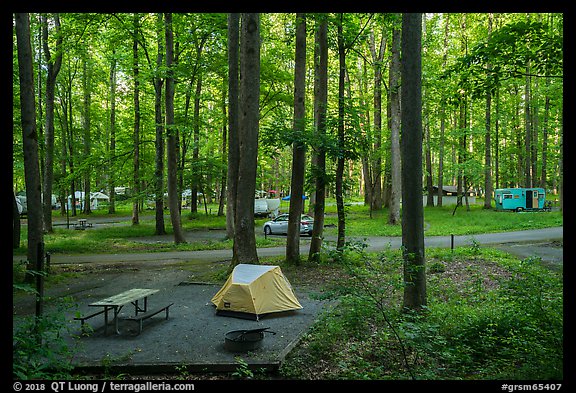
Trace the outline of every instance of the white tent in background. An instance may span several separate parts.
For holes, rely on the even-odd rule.
[[[101,192],[91,192],[90,195],[90,209],[98,209],[98,203],[103,201],[108,202],[110,197]],[[84,191],[75,191],[75,197],[77,205],[77,208],[83,209],[84,204],[86,199]],[[72,204],[71,203],[72,197],[70,194],[68,197],[68,209],[71,209]]]

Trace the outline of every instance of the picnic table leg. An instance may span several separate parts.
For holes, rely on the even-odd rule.
[[[104,317],[105,321],[104,328],[104,334],[107,335],[108,323],[108,312],[109,308],[108,306],[104,306],[105,311],[104,312]]]
[[[123,306],[118,306],[120,307],[115,306],[114,309],[114,319],[115,333],[118,335],[120,335],[118,320],[118,315]]]
[[[135,306],[135,315],[138,315],[139,312],[146,312],[147,310],[147,302],[148,296],[144,297],[144,307],[142,310],[139,306],[139,300],[137,300],[131,303]]]

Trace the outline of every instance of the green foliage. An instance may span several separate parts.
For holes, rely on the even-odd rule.
[[[543,269],[534,259],[519,261],[502,252],[471,246],[454,250],[430,249],[427,254],[431,260],[428,269],[435,272],[428,275],[428,307],[421,313],[404,313],[399,310],[401,291],[401,259],[399,253],[386,252],[380,255],[365,255],[353,261],[346,257],[338,263],[344,264],[347,278],[339,280],[333,293],[338,303],[321,317],[281,367],[281,374],[287,378],[306,379],[313,378],[330,379],[507,379],[534,380],[563,379],[563,344],[562,277]]]
[[[27,317],[17,321],[13,333],[13,378],[18,379],[70,379],[73,367],[71,362],[74,352],[72,347],[64,338],[63,330],[67,330],[67,325],[64,310],[69,307],[69,301],[58,304],[54,311],[47,312],[39,318]]]
[[[460,74],[460,86],[470,90],[473,97],[478,98],[484,97],[487,91],[494,92],[502,80],[524,76],[528,64],[541,76],[562,76],[563,62],[562,37],[559,33],[552,30],[547,24],[531,21],[519,21],[506,25],[494,32],[486,42],[480,42],[467,54],[461,57],[447,72]]]

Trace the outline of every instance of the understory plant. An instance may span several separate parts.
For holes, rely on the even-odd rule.
[[[13,329],[13,378],[22,380],[35,379],[69,379],[73,368],[71,360],[75,352],[65,337],[69,335],[64,332],[68,329],[65,310],[70,307],[70,301],[66,299],[58,304],[51,310],[47,311],[38,317],[34,315],[21,318],[17,320]]]
[[[343,278],[326,293],[338,300],[337,305],[324,314],[282,365],[281,372],[286,378],[307,379],[467,379],[491,380],[496,379],[563,379],[563,337],[562,276],[543,268],[537,259],[530,258],[522,261],[505,254],[474,245],[453,250],[427,250],[427,281],[428,305],[422,313],[405,312],[401,309],[403,288],[402,275],[402,259],[400,252],[390,251],[379,254],[367,254],[361,246],[346,250],[331,260],[342,266]]]

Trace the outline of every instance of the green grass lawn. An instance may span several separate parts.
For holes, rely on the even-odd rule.
[[[195,250],[226,249],[232,247],[232,240],[200,240],[177,245],[171,242],[137,242],[133,238],[154,236],[155,230],[154,211],[145,211],[140,214],[140,225],[131,225],[131,205],[119,205],[115,215],[109,215],[106,210],[98,210],[88,217],[81,215],[70,218],[71,223],[80,218],[106,217],[118,221],[124,225],[95,228],[83,231],[68,229],[63,225],[54,226],[54,233],[44,235],[45,249],[52,253],[96,253],[149,252],[178,250]],[[469,212],[465,206],[458,208],[453,215],[454,206],[424,208],[425,236],[465,235],[494,232],[543,228],[563,225],[563,217],[561,211],[514,213],[483,209],[481,204],[471,205]],[[370,212],[367,206],[350,204],[346,206],[346,236],[355,237],[384,236],[402,236],[401,225],[387,225],[388,209]],[[195,215],[183,209],[182,224],[184,231],[204,231],[214,229],[224,230],[226,226],[225,217],[216,215],[218,205],[209,205],[208,209],[214,214],[205,214],[202,208]],[[268,219],[258,218],[254,220],[258,247],[285,246],[285,238],[280,237],[265,238],[262,233],[262,225]],[[337,236],[337,210],[334,203],[327,203],[325,223],[325,236]],[[21,247],[12,251],[16,255],[26,255],[27,226],[22,226]],[[165,217],[165,227],[168,234],[172,234],[170,219]],[[280,208],[281,212],[288,212],[289,203],[283,200]],[[58,213],[54,212],[53,222],[67,220]]]

